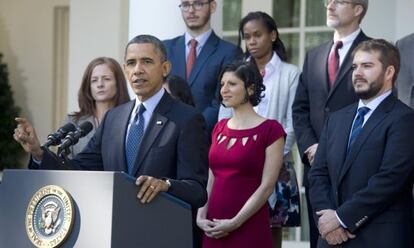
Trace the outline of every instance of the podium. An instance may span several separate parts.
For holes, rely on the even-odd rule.
[[[73,199],[74,216],[72,229],[68,234],[66,240],[58,247],[98,247],[102,248],[109,247],[159,248],[168,247],[178,247],[183,248],[192,247],[192,215],[190,205],[166,193],[161,193],[150,203],[142,204],[137,197],[138,188],[135,184],[135,180],[124,173],[118,172],[27,170],[5,170],[0,188],[0,247],[35,247],[27,235],[25,222],[29,203],[38,190],[48,185],[55,185],[64,189]]]

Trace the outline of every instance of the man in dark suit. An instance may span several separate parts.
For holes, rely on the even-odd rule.
[[[172,98],[163,88],[163,83],[171,68],[171,63],[167,60],[165,47],[161,41],[151,35],[141,35],[131,39],[126,48],[124,70],[127,78],[136,95],[136,99],[108,111],[96,132],[84,150],[71,161],[71,168],[90,170],[124,171],[134,177],[138,177],[136,183],[141,187],[138,193],[138,197],[144,203],[150,202],[159,192],[168,192],[189,203],[195,210],[205,204],[207,197],[206,188],[208,164],[207,157],[209,144],[202,115],[193,108]],[[59,169],[54,156],[46,151],[31,151],[34,159],[40,162],[40,169]],[[23,145],[29,146],[33,142],[34,130],[26,123],[20,123],[15,137]],[[139,137],[137,142],[130,141]],[[26,150],[30,151],[28,146]]]
[[[318,146],[320,136],[324,121],[332,112],[344,107],[358,100],[352,88],[351,71],[351,66],[352,62],[350,55],[355,47],[361,42],[369,38],[361,31],[359,25],[368,9],[368,0],[356,0],[346,1],[326,0],[325,4],[327,12],[327,25],[335,30],[333,41],[325,43],[309,51],[306,56],[296,93],[295,99],[292,108],[293,123],[299,151],[304,165],[304,171],[303,184],[305,191],[308,208],[308,214],[310,229],[310,243],[312,248],[316,247],[318,235],[318,231],[312,217],[313,211],[309,203],[309,183],[307,179],[308,172],[313,162],[314,156]]]
[[[401,57],[401,69],[398,75],[398,78],[396,83],[398,98],[413,109],[414,109],[414,33],[407,36],[397,41],[396,45],[400,51]]]
[[[171,74],[179,76],[187,80],[195,101],[196,107],[203,115],[207,123],[210,132],[217,121],[219,106],[218,98],[219,88],[219,81],[218,76],[223,67],[242,54],[241,50],[236,46],[219,38],[211,28],[210,23],[211,15],[215,12],[217,3],[213,0],[197,0],[195,1],[181,0],[180,8],[187,30],[185,34],[172,39],[164,41],[167,51],[168,58],[172,63],[172,70]]]
[[[410,217],[412,206],[411,197],[414,175],[414,133],[411,129],[414,125],[414,111],[393,96],[391,91],[399,70],[400,62],[398,49],[384,40],[370,40],[362,43],[354,50],[353,69],[353,87],[360,101],[331,114],[326,122],[320,140],[314,163],[309,173],[311,205],[316,212],[315,216],[321,236],[317,247],[331,247],[343,243],[343,247],[374,247],[378,248],[399,247],[414,247],[412,236],[413,232],[413,221]]]

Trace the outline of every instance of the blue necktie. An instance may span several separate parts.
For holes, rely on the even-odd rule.
[[[362,107],[358,109],[356,118],[353,125],[350,136],[348,146],[348,153],[355,140],[359,134],[361,132],[364,120],[364,116],[371,110],[367,107]]]
[[[135,116],[133,123],[131,124],[126,144],[126,150],[125,148],[128,171],[128,174],[131,174],[134,167],[134,165],[139,146],[141,142],[142,138],[144,134],[144,127],[145,121],[143,115],[143,114],[146,110],[143,104],[141,104],[138,108],[137,114]]]

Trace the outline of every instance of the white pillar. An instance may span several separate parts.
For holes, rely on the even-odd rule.
[[[130,0],[129,17],[129,39],[142,34],[150,34],[162,40],[175,37],[185,32],[185,25],[182,19],[180,10],[178,6],[181,2],[178,0],[154,0],[150,1],[146,0]]]
[[[172,38],[180,35],[185,32],[185,25],[182,19],[181,12],[178,6],[181,1],[179,0],[154,0],[150,1],[146,0],[130,0],[129,17],[129,40],[139,34],[151,34],[162,40]],[[211,20],[212,26],[217,34],[221,35],[222,30],[221,26],[222,20],[222,0],[217,0],[218,7],[217,11],[213,15]]]
[[[128,39],[128,0],[121,0],[117,1],[107,0],[71,0],[70,3],[69,67],[68,90],[68,113],[78,109],[77,98],[77,94],[81,81],[83,73],[87,65],[92,59],[102,56],[112,57],[122,64],[123,63],[124,49]]]

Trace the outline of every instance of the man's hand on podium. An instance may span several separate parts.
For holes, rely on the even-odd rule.
[[[140,189],[137,196],[141,201],[141,203],[148,203],[152,201],[159,192],[167,192],[170,186],[170,184],[168,181],[148,176],[139,176],[136,181],[136,185],[141,187],[140,188]]]

